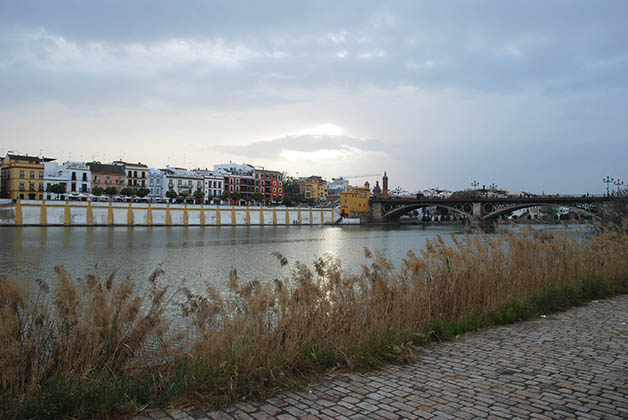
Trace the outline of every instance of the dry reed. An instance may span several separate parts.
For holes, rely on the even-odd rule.
[[[454,246],[447,246],[440,236],[417,255],[410,251],[397,271],[387,259],[365,250],[365,262],[359,275],[344,274],[338,261],[323,255],[310,267],[297,262],[284,278],[266,282],[241,282],[234,269],[229,278],[229,293],[218,293],[210,284],[202,296],[183,288],[182,316],[188,320],[187,329],[176,332],[170,330],[170,321],[163,313],[168,302],[167,289],[158,285],[159,271],[150,276],[146,295],[134,298],[130,280],[116,281],[114,274],[103,281],[91,275],[83,279],[74,279],[61,267],[56,268],[58,279],[53,289],[39,281],[39,293],[30,293],[10,279],[0,279],[0,408],[10,417],[43,417],[96,415],[137,410],[149,401],[198,400],[219,404],[247,395],[259,396],[272,390],[301,383],[303,379],[340,367],[354,369],[371,368],[386,362],[413,360],[424,342],[488,324],[522,319],[537,311],[557,309],[581,300],[625,291],[628,271],[628,224],[619,229],[606,230],[582,242],[528,231],[492,237],[483,235],[451,237]],[[90,390],[94,387],[109,390],[103,398]],[[284,256],[275,254],[282,266],[289,266]]]

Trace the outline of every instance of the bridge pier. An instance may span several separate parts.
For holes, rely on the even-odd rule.
[[[476,218],[474,217],[469,220],[468,219],[467,228],[468,231],[481,231],[487,233],[495,233],[497,226],[497,219],[488,219]]]
[[[370,214],[371,223],[382,223],[384,222],[384,218],[383,203],[379,202],[373,202],[371,205],[371,216]]]

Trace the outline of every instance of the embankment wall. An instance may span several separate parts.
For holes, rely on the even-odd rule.
[[[41,226],[54,225],[77,226],[148,226],[152,225],[175,226],[214,225],[287,225],[294,224],[310,225],[333,224],[340,218],[338,210],[327,208],[220,206],[213,205],[161,204],[104,202],[20,200],[15,202],[3,200],[0,204],[0,225],[15,226]]]

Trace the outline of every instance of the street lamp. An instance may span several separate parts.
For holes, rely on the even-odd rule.
[[[609,184],[613,183],[614,179],[615,178],[612,178],[607,175],[605,179],[604,177],[602,181],[604,183],[606,183],[607,187],[607,197],[610,196]]]
[[[472,182],[471,183],[472,186],[475,190],[479,185],[479,183],[475,180]]]
[[[489,187],[489,188],[493,190],[497,188],[497,185],[495,183],[491,183]]]
[[[621,186],[625,183],[618,178],[613,184],[616,186],[617,186],[617,195],[619,195],[620,189]]]

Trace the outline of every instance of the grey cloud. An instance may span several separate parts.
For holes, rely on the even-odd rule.
[[[332,87],[345,92],[359,93],[364,87],[393,88],[401,85],[506,92],[534,89],[546,92],[565,92],[602,87],[628,87],[628,48],[621,40],[628,39],[628,30],[621,17],[628,15],[628,2],[555,1],[546,3],[484,1],[471,3],[361,2],[339,4],[335,2],[275,2],[270,5],[245,2],[186,2],[186,7],[158,1],[117,2],[101,4],[78,1],[61,8],[46,1],[4,3],[0,8],[1,43],[0,76],[7,85],[43,81],[52,73],[59,75],[58,85],[80,92],[88,88],[71,84],[77,74],[89,85],[109,87],[108,79],[116,81],[123,105],[129,88],[144,98],[177,103],[204,103],[208,105],[284,102],[283,89]],[[73,103],[75,96],[45,89],[10,97],[5,101],[43,99]],[[25,35],[44,32],[49,38],[24,40]],[[274,95],[264,96],[258,88],[273,85]],[[49,45],[52,39],[61,40],[66,50]],[[147,83],[136,83],[136,75],[146,75]],[[165,85],[178,86],[176,92],[159,88]]]

